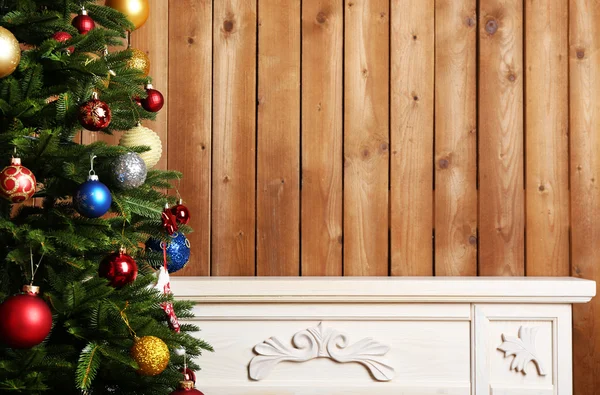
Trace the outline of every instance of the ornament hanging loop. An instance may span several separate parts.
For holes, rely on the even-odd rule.
[[[30,286],[33,286],[35,276],[40,266],[45,254],[45,252],[43,252],[37,264],[34,268],[33,250],[30,246],[30,255],[31,273],[31,277]]]
[[[94,161],[97,157],[95,154],[91,153],[90,156],[90,167],[89,176],[95,176],[96,174],[94,168]]]

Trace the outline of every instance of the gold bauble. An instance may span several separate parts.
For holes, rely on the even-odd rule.
[[[106,0],[105,5],[112,8],[117,10],[126,15],[130,22],[134,23],[136,30],[140,27],[145,23],[149,16],[150,8],[148,0]]]
[[[131,356],[137,363],[139,367],[138,373],[147,376],[154,376],[163,372],[166,368],[170,359],[170,354],[167,345],[159,338],[152,336],[143,336],[145,337],[135,339],[134,344],[131,349]]]
[[[159,161],[162,155],[162,144],[159,136],[152,130],[139,124],[138,125],[124,133],[119,142],[119,145],[128,148],[134,147],[147,146],[151,148],[150,150],[139,154],[146,164],[147,169],[154,167]]]
[[[150,60],[145,52],[138,49],[131,49],[132,53],[132,57],[127,61],[127,68],[132,69],[136,69],[142,72],[145,78],[149,75],[150,71]]]
[[[0,27],[0,78],[3,78],[13,73],[18,66],[21,58],[21,51],[19,43],[15,36],[7,29],[3,27]]]

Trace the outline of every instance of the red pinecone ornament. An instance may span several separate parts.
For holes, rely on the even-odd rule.
[[[141,100],[142,107],[146,110],[150,112],[157,112],[161,110],[164,104],[164,98],[161,92],[153,88],[152,84],[147,84],[146,87],[147,97]]]
[[[178,222],[185,225],[188,224],[191,218],[189,210],[183,203],[182,199],[180,199],[178,204],[174,207],[171,210],[177,221]]]
[[[63,43],[71,39],[73,37],[68,32],[60,31],[58,32],[57,32],[53,35],[53,39],[59,42],[63,42]],[[75,49],[73,45],[67,48],[67,49],[69,53],[73,53]]]
[[[121,249],[121,251],[112,254],[103,259],[99,267],[99,276],[108,279],[110,283],[110,285],[116,288],[121,288],[135,281],[138,273],[138,269],[137,264],[131,256],[127,255],[125,249]]]
[[[88,15],[87,10],[82,9],[78,16],[75,17],[72,21],[72,25],[78,30],[80,34],[86,34],[90,31],[95,28],[95,23],[93,19]]]
[[[32,197],[36,190],[36,179],[33,173],[25,167],[21,165],[21,158],[12,158],[11,165],[4,168],[0,173],[0,195],[12,203],[20,203]]]
[[[86,129],[90,131],[99,131],[105,129],[110,125],[112,114],[109,106],[104,102],[98,99],[97,93],[94,94],[91,100],[85,103],[80,107],[79,116],[80,124]]]
[[[25,293],[12,296],[5,300],[0,306],[0,341],[12,348],[31,348],[43,342],[50,332],[52,325],[52,313],[45,301],[37,296],[39,292],[39,287],[27,285],[22,288]]]

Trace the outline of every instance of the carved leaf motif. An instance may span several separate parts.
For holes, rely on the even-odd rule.
[[[365,366],[377,381],[388,381],[393,379],[395,373],[393,368],[380,357],[386,354],[390,348],[370,338],[364,339],[349,346],[346,336],[338,332],[324,329],[321,322],[317,327],[307,329],[296,333],[291,340],[294,347],[285,346],[278,338],[271,338],[264,342],[255,346],[254,350],[258,355],[251,360],[249,367],[250,378],[254,380],[261,380],[267,377],[274,367],[279,363],[284,361],[303,362],[321,357],[328,358],[340,363],[356,362]]]
[[[537,368],[538,374],[542,376],[546,375],[544,368],[537,355],[535,344],[535,338],[539,327],[533,327],[529,328],[525,327],[520,327],[517,337],[502,335],[503,342],[497,349],[505,353],[505,357],[514,356],[510,369],[526,374],[526,368],[529,362],[534,362]]]

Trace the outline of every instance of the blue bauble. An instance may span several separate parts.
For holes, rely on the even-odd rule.
[[[111,194],[109,190],[104,184],[100,182],[97,176],[91,175],[86,182],[79,186],[75,194],[73,200],[75,209],[83,216],[90,218],[97,218],[103,216],[110,208],[112,201]]]
[[[175,232],[171,237],[170,241],[167,245],[166,252],[169,259],[167,269],[170,274],[178,271],[185,267],[190,257],[190,242],[183,233]],[[155,239],[150,239],[146,244],[147,247],[152,250],[158,252],[163,252],[161,240]]]

